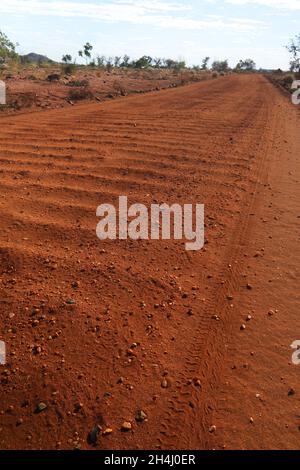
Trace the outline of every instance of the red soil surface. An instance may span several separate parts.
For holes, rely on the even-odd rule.
[[[0,448],[5,449],[117,449],[298,448],[299,432],[299,367],[291,364],[291,342],[300,338],[297,243],[300,155],[299,112],[262,75],[232,76],[179,88],[102,103],[83,104],[69,109],[53,110],[0,118],[1,221],[0,250],[0,337],[8,347],[8,364],[0,367]],[[182,241],[99,241],[96,237],[96,207],[102,203],[117,203],[118,195],[128,195],[129,202],[204,203],[206,207],[206,245],[201,252],[186,252]],[[112,429],[111,435],[99,435],[97,446],[88,445],[87,436],[96,425]],[[138,409],[147,415],[145,422],[135,422]],[[132,422],[132,431],[120,431],[124,421]],[[34,412],[40,402],[48,407],[39,413]]]

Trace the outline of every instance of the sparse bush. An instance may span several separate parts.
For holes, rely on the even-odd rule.
[[[106,59],[106,69],[108,73],[111,73],[113,69],[113,59],[114,58],[110,57]]]
[[[88,87],[89,85],[89,81],[85,79],[81,80],[73,80],[67,83],[67,86],[74,87]]]
[[[47,76],[47,81],[52,82],[59,81],[60,79],[60,75],[58,74],[54,73]]]
[[[93,96],[92,92],[88,89],[87,88],[83,88],[77,89],[79,88],[73,88],[75,89],[70,89],[68,95],[69,100],[74,101],[78,101],[86,99],[91,99]]]
[[[123,96],[127,95],[126,94],[126,90],[124,86],[122,85],[121,81],[117,80],[115,81],[114,81],[113,85],[113,89],[119,94]]]
[[[124,55],[123,59],[120,66],[126,68],[130,67],[131,65],[130,57],[128,55]]]
[[[292,84],[294,80],[295,79],[293,75],[285,75],[282,79],[281,81],[283,85],[284,87],[285,85],[285,87],[290,89]]]
[[[227,72],[229,70],[228,61],[229,60],[225,60],[223,61],[214,61],[212,65],[212,71],[219,72],[217,73],[223,72]]]
[[[214,78],[214,79],[218,77],[219,75],[217,72],[213,72],[212,74],[212,78]]]
[[[69,63],[67,64],[63,64],[62,66],[62,70],[63,74],[68,75],[73,75],[76,69],[76,65],[73,63]]]
[[[134,68],[141,69],[147,68],[151,66],[152,64],[152,60],[153,60],[150,56],[146,56],[146,55],[138,59],[134,64]]]
[[[99,68],[100,66],[100,68],[105,66],[106,60],[106,59],[104,55],[100,56],[98,55],[96,58],[96,63]]]

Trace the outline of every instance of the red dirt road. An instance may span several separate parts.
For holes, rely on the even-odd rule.
[[[299,437],[299,366],[292,365],[290,344],[300,337],[297,242],[300,156],[299,113],[262,75],[230,77],[117,101],[1,118],[0,123],[1,222],[0,255],[0,340],[5,340],[8,350],[8,364],[0,367],[0,449],[93,449],[87,442],[88,433],[98,424],[114,432],[99,436],[97,449],[297,448]],[[182,241],[99,241],[96,237],[96,207],[103,203],[117,203],[118,195],[127,195],[130,203],[204,203],[206,215],[206,245],[201,252],[186,252]],[[134,419],[138,410],[144,410],[148,419],[140,424]],[[124,421],[132,422],[131,432],[119,431]],[[48,406],[41,413],[34,412],[40,402]]]

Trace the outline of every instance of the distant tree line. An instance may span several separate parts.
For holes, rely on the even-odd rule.
[[[153,57],[145,55],[135,60],[130,58],[128,55],[111,57],[97,55],[93,60],[91,54],[93,47],[90,43],[86,43],[78,53],[78,57],[83,58],[88,66],[105,68],[109,70],[116,68],[147,69],[147,68],[166,69],[177,71],[189,68],[184,60],[175,60],[167,58]],[[213,61],[209,69],[209,65],[210,57],[207,56],[202,60],[201,65],[195,65],[190,68],[196,71],[202,71],[211,70],[220,73],[224,72],[225,73],[231,70],[228,63],[228,60],[217,61]],[[256,70],[256,63],[251,59],[247,59],[245,60],[240,60],[239,62],[233,70],[240,72],[250,72]],[[62,63],[76,65],[76,57],[73,61],[72,55],[67,54],[62,57]]]
[[[179,71],[187,68],[199,71],[211,70],[218,73],[226,73],[231,70],[238,72],[252,72],[256,70],[256,63],[251,59],[240,60],[233,69],[229,68],[228,60],[214,60],[209,68],[210,57],[204,57],[200,65],[195,65],[189,68],[184,60],[175,60],[167,58],[153,57],[145,55],[135,60],[130,58],[128,55],[111,57],[97,55],[94,59],[92,56],[93,47],[88,41],[78,52],[79,58],[85,60],[86,66],[107,68],[105,69],[109,70],[117,68],[148,69],[146,68],[169,69]],[[10,59],[20,59],[16,51],[18,44],[14,44],[4,33],[0,31],[0,64]],[[300,73],[300,32],[286,47],[291,54],[290,71]],[[72,71],[76,65],[76,59],[69,54],[65,54],[61,59],[67,71]]]
[[[202,71],[211,70],[218,73],[226,73],[231,70],[227,60],[214,60],[209,68],[210,57],[207,56],[202,59],[201,64],[188,67],[185,60],[175,60],[168,58],[153,57],[145,55],[137,59],[131,59],[128,55],[111,57],[97,55],[94,59],[92,56],[93,47],[88,41],[78,52],[78,57],[85,60],[85,66],[105,68],[109,71],[115,68],[147,69],[151,68],[158,69],[167,69],[175,71],[179,71],[191,68],[196,71]],[[4,62],[8,59],[17,59],[16,46],[5,34],[0,31],[0,61]],[[250,72],[256,69],[255,62],[251,59],[239,60],[239,62],[233,70],[239,72]],[[293,68],[299,68],[299,60],[300,34],[290,45],[290,50],[293,54]],[[76,56],[74,59],[71,54],[65,54],[62,58],[62,62],[66,73],[72,73],[76,65]]]

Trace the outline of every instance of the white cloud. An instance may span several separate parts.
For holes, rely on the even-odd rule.
[[[275,8],[291,10],[300,10],[300,0],[226,0],[226,3],[231,4],[240,5],[244,5],[248,4],[264,6]]]
[[[188,15],[191,9],[191,6],[181,3],[176,3],[157,0],[113,0],[109,2],[88,2],[76,3],[71,1],[9,0],[0,0],[0,13],[4,13],[42,15],[62,17],[71,17],[87,18],[114,23],[121,22],[125,22],[133,24],[141,24],[166,28],[171,28],[184,30],[219,29],[227,29],[231,31],[245,32],[266,27],[265,22],[243,19],[227,19],[220,17],[209,17],[199,20]],[[233,2],[246,1],[248,0],[229,0]]]

